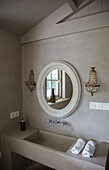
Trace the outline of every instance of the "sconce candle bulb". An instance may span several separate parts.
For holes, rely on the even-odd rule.
[[[28,81],[25,82],[27,86],[28,86],[32,93],[32,90],[34,90],[36,86],[36,83],[34,79],[34,74],[32,69],[30,72]]]
[[[91,96],[93,96],[93,93],[97,92],[99,90],[100,86],[100,82],[97,81],[96,73],[95,68],[96,67],[91,67],[91,69],[89,75],[89,80],[85,85],[87,91],[91,93]]]

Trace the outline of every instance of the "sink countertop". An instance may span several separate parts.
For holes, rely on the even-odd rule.
[[[23,139],[35,132],[36,132],[37,128],[29,127],[27,127],[25,131],[20,131],[20,130],[19,126],[18,128],[16,128],[6,132],[5,133],[3,136],[7,136],[12,137],[18,139]]]
[[[42,146],[34,143],[23,140],[24,139],[30,135],[34,133],[38,130],[37,128],[27,127],[28,128],[24,131],[20,131],[19,128],[17,128],[5,133],[3,136],[3,141],[4,139],[7,144],[8,140],[6,139],[9,139],[9,143],[12,143],[12,147],[10,144],[10,151],[11,149],[13,153],[14,152],[33,160],[38,159],[35,161],[39,161],[40,163],[44,163],[40,161],[44,161],[45,165],[47,165],[47,161],[50,167],[52,161],[53,163],[53,167],[56,168],[59,167],[60,170],[61,170],[61,167],[60,168],[59,165],[62,161],[63,167],[63,169],[62,170],[64,170],[65,166],[66,166],[70,167],[66,169],[70,170],[71,168],[70,161],[74,166],[78,170],[77,168],[79,165],[80,163],[81,170],[85,170],[85,167],[91,167],[87,169],[92,170],[105,170],[106,161],[107,157],[109,144],[97,142],[96,149],[94,157],[90,158],[86,158],[81,155],[82,154],[76,155],[71,153],[71,149],[75,143],[77,139],[72,137],[72,144],[70,148],[65,152],[57,151],[57,150],[45,147]],[[36,151],[32,156],[30,152],[33,152],[36,148],[38,154],[41,150],[40,156],[37,156]],[[22,148],[22,152],[17,149],[17,145]],[[48,160],[46,156],[48,152],[48,155],[51,155],[51,157],[48,156],[49,158],[50,159]],[[53,159],[57,160],[56,162],[54,161],[53,160]],[[44,154],[45,155],[44,160],[43,159]],[[64,164],[66,160],[66,164],[64,166]],[[76,165],[78,162],[78,166]],[[56,167],[55,166],[55,164],[57,164]],[[16,146],[16,147],[14,146],[15,144]],[[51,159],[51,162],[49,161]],[[24,152],[23,154],[21,153]],[[65,157],[65,161],[64,159]],[[67,162],[68,160],[68,164]],[[83,169],[82,167],[83,165]],[[5,146],[5,143],[4,144]],[[52,158],[53,157],[55,158]],[[94,168],[95,166],[95,169]]]

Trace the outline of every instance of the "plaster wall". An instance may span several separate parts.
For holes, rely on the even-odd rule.
[[[21,85],[22,87],[21,74],[22,67],[21,60],[21,48],[18,37],[10,33],[4,31],[0,29],[0,136],[6,131],[15,127],[19,125],[19,120],[20,120],[22,115],[21,110],[22,105],[21,102],[22,102],[21,95]],[[20,112],[20,118],[10,119],[10,113],[15,111],[19,110]],[[0,145],[0,150],[2,149]],[[0,142],[1,144],[1,140]]]
[[[109,4],[104,3],[104,0],[99,7],[99,1],[96,3],[92,3],[88,8],[81,11],[81,16],[79,12],[79,16],[70,20],[60,24],[55,23],[71,12],[71,10],[67,4],[62,6],[40,23],[34,27],[28,32],[21,37],[22,49],[22,75],[23,79],[22,83],[23,101],[23,112],[25,117],[28,124],[34,127],[45,129],[49,130],[49,126],[46,120],[50,117],[42,109],[38,101],[37,96],[36,90],[31,93],[26,87],[24,82],[28,79],[28,75],[31,69],[35,70],[34,71],[35,79],[37,84],[37,79],[42,69],[48,64],[56,60],[63,60],[68,62],[74,66],[80,76],[82,89],[82,93],[80,102],[76,110],[68,117],[63,119],[68,120],[68,126],[62,127],[59,125],[53,124],[51,131],[55,132],[84,138],[93,139],[100,141],[105,141],[109,142],[109,128],[108,124],[109,120],[109,111],[93,110],[89,109],[89,102],[102,102],[109,103],[109,88],[108,84],[109,64],[109,18],[109,11],[102,12],[109,9]],[[98,80],[101,82],[101,86],[99,92],[92,97],[85,89],[85,82],[87,82],[89,77],[89,71],[91,66],[95,66],[96,68]],[[82,15],[85,11],[86,10],[88,15]],[[98,9],[105,9],[99,11]],[[91,12],[89,15],[88,11]]]
[[[62,127],[59,125],[53,125],[52,130],[53,131],[64,134],[91,139],[95,139],[99,141],[105,141],[109,142],[109,132],[108,134],[109,128],[108,124],[109,122],[109,111],[89,110],[89,102],[109,102],[109,88],[108,84],[109,62],[109,28],[102,28],[100,29],[96,29],[58,37],[42,40],[31,43],[25,44],[22,46],[23,68],[23,112],[28,124],[35,127],[48,130],[49,128],[47,121],[49,117],[41,108],[38,102],[36,91],[30,92],[25,85],[24,81],[28,79],[28,75],[31,69],[35,70],[34,71],[36,83],[39,75],[42,69],[48,64],[53,61],[58,60],[63,60],[68,62],[74,66],[80,76],[82,88],[82,93],[81,100],[77,108],[74,113],[72,113],[69,117],[65,118],[69,124],[68,126]],[[101,82],[101,86],[100,91],[92,96],[86,91],[84,86],[84,82],[88,81],[90,66],[95,66],[97,71],[98,80]]]

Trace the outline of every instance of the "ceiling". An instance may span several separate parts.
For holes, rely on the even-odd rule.
[[[0,0],[0,28],[7,31],[11,32],[20,36],[22,35],[40,22],[53,12],[64,4],[67,3],[70,7],[72,10],[72,11],[69,15],[65,16],[59,21],[56,23],[61,23],[65,21],[72,16],[96,0]]]
[[[0,0],[0,28],[7,31],[14,33],[18,35],[22,35],[44,19],[58,8],[63,5],[66,1],[64,0]]]

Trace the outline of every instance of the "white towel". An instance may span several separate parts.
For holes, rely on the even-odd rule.
[[[71,150],[71,152],[75,154],[79,154],[83,148],[86,142],[82,139],[78,139],[75,144]]]
[[[86,157],[92,157],[94,155],[95,149],[95,145],[96,145],[94,141],[88,141],[82,153],[83,156]]]

